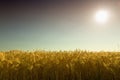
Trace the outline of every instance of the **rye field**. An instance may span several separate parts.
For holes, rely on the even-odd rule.
[[[0,52],[0,80],[120,80],[120,52],[98,52],[80,51],[81,50],[69,51],[43,51],[45,50],[37,51],[29,52],[31,51],[24,51],[12,50],[14,51]]]

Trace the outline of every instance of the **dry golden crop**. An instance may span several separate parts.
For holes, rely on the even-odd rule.
[[[77,50],[75,51],[39,51],[29,52],[31,51],[26,52],[22,51],[14,50],[12,51],[4,52],[0,52],[0,80],[120,80],[120,53],[118,52],[90,52]]]

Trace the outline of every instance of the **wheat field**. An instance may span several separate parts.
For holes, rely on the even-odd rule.
[[[0,80],[120,80],[120,52],[93,52],[76,50],[74,51],[43,51],[45,50],[37,51],[32,51],[34,52],[27,51],[11,50],[13,51],[1,52],[0,53]]]

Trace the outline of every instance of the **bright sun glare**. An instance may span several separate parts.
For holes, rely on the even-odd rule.
[[[109,14],[107,10],[100,10],[96,12],[95,16],[95,20],[99,23],[106,23],[107,22],[109,18]]]

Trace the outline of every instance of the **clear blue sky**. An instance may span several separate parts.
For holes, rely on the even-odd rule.
[[[92,1],[84,0],[76,1],[72,0],[74,1],[60,1],[52,2],[48,1],[44,2],[40,2],[28,3],[10,3],[3,5],[1,5],[0,24],[0,49],[1,51],[6,50],[12,50],[16,49],[25,50],[35,50],[39,49],[52,50],[72,50],[76,49],[97,50],[118,50],[120,41],[120,2],[117,0],[114,1],[110,0],[101,0],[103,1],[97,0],[99,1],[91,0]],[[109,11],[111,16],[109,20],[106,24],[100,24],[95,22],[94,19],[94,15],[96,11],[100,10],[101,9],[105,9]]]

